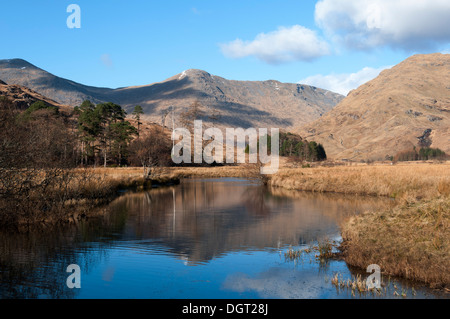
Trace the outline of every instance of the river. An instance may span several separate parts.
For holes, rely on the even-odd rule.
[[[352,298],[436,298],[445,297],[416,283],[383,277],[384,288],[380,294],[368,293],[352,293],[350,289],[338,289],[331,282],[336,274],[344,280],[360,275],[364,278],[370,274],[350,269],[343,260],[316,261],[314,251],[297,260],[287,260],[284,254],[290,249],[304,249],[326,239],[340,242],[339,225],[349,217],[367,210],[380,209],[392,204],[390,199],[287,191],[279,188],[270,189],[253,180],[224,178],[220,179],[186,179],[178,186],[153,189],[147,192],[124,194],[102,210],[98,217],[54,228],[35,230],[21,233],[0,231],[0,298],[83,298],[216,299],[247,299]],[[66,283],[68,275],[67,266],[74,264],[80,267],[80,288],[69,289]]]

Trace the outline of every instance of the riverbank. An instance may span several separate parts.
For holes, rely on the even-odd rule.
[[[177,185],[180,183],[180,176],[165,170],[151,178],[144,178],[141,170],[137,168],[88,168],[86,169],[78,169],[74,171],[75,181],[70,187],[78,194],[64,203],[69,213],[65,216],[71,221],[75,221],[80,218],[89,217],[97,214],[98,210],[97,208],[108,204],[124,192],[129,191],[133,191],[137,192],[149,190],[153,188],[158,187]],[[84,183],[76,183],[80,176]]]
[[[397,199],[397,205],[384,211],[368,212],[352,217],[342,225],[342,234],[343,242],[340,248],[346,262],[350,265],[364,269],[371,264],[378,264],[386,275],[393,275],[423,282],[435,288],[450,289],[450,277],[447,271],[450,267],[450,231],[449,227],[450,215],[450,165],[446,163],[436,164],[407,163],[394,165],[383,165],[323,167],[296,169],[283,169],[271,178],[268,185],[295,190],[317,192],[328,192],[392,197]]]
[[[220,178],[227,177],[246,178],[257,177],[256,170],[249,165],[240,165],[238,166],[228,166],[206,167],[170,167],[156,168],[153,175],[157,178],[170,179],[197,178]],[[98,176],[103,176],[109,179],[119,181],[126,183],[133,180],[142,178],[143,174],[142,168],[131,167],[127,168],[91,168],[90,171]]]
[[[179,184],[180,180],[176,175],[170,174],[160,175],[150,178],[143,178],[142,172],[138,174],[136,169],[103,169],[88,168],[84,169],[62,170],[47,170],[37,171],[28,181],[29,188],[25,191],[10,194],[6,193],[0,199],[0,227],[17,227],[21,228],[43,226],[65,222],[75,222],[81,219],[96,216],[99,208],[109,203],[126,191],[142,191],[161,186]]]
[[[392,275],[399,276],[409,279],[423,282],[434,288],[450,288],[450,275],[448,271],[450,267],[450,233],[449,229],[450,211],[450,197],[441,196],[434,199],[404,203],[386,211],[368,212],[352,218],[342,226],[342,235],[343,241],[340,247],[343,253],[345,261],[349,264],[363,269],[372,264],[378,264],[381,268],[384,275]]]
[[[378,196],[386,196],[394,198],[408,198],[412,199],[431,198],[436,196],[440,189],[450,188],[450,163],[435,164],[429,163],[406,163],[393,165],[383,164],[369,165],[326,167],[320,166],[312,168],[281,168],[278,173],[270,177],[269,185],[276,187],[281,187],[293,190],[316,192],[326,192]]]

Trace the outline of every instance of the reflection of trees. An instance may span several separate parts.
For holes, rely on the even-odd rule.
[[[242,196],[243,198],[243,202],[247,210],[252,214],[259,216],[268,216],[271,212],[270,207],[268,207],[266,203],[266,199],[270,194],[264,186],[258,186],[260,187],[249,188],[244,192]]]
[[[67,277],[64,266],[66,267],[77,260],[76,255],[69,251],[56,257],[57,250],[62,245],[66,245],[71,242],[73,233],[67,233],[66,236],[58,231],[46,234],[30,232],[25,234],[14,234],[7,232],[0,232],[0,239],[1,244],[0,253],[0,294],[1,298],[38,298],[42,296],[50,298],[73,298],[76,291],[72,291],[65,286],[65,281]],[[45,271],[38,268],[46,265]],[[58,259],[56,263],[50,261],[54,258]]]
[[[66,279],[70,274],[65,271],[69,264],[78,264],[81,268],[83,273],[87,273],[102,260],[110,243],[110,239],[123,227],[124,212],[113,215],[106,216],[89,221],[84,221],[74,225],[59,225],[44,229],[30,229],[26,232],[9,231],[5,230],[0,231],[0,299],[21,298],[75,298],[78,290],[66,287]],[[95,250],[90,249],[82,243],[100,241],[107,245],[96,245]]]
[[[288,189],[277,187],[272,187],[268,187],[271,195],[275,198],[284,199],[292,199],[297,202],[308,203],[313,207],[322,207],[321,214],[322,214],[334,220],[339,226],[350,217],[363,212],[375,209],[384,209],[395,204],[395,202],[388,198],[368,196],[363,196],[347,194],[327,193],[317,193],[305,191],[290,190]]]

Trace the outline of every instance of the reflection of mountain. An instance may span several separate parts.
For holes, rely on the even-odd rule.
[[[273,193],[262,186],[249,187],[244,183],[188,181],[176,188],[154,190],[148,193],[127,195],[119,199],[110,207],[112,214],[117,210],[127,210],[129,215],[121,239],[151,239],[156,243],[166,246],[169,251],[193,263],[204,262],[228,252],[249,249],[278,248],[282,246],[308,243],[330,234],[338,235],[338,223],[349,214],[362,211],[384,203],[384,200],[371,198],[367,201],[363,198],[306,194],[302,193],[294,198],[289,198],[282,194]]]

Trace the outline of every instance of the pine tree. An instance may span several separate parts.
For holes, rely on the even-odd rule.
[[[139,139],[140,133],[140,126],[142,123],[140,122],[141,116],[142,114],[143,116],[144,112],[141,106],[140,105],[136,105],[132,113],[133,117],[137,122],[137,135]]]

